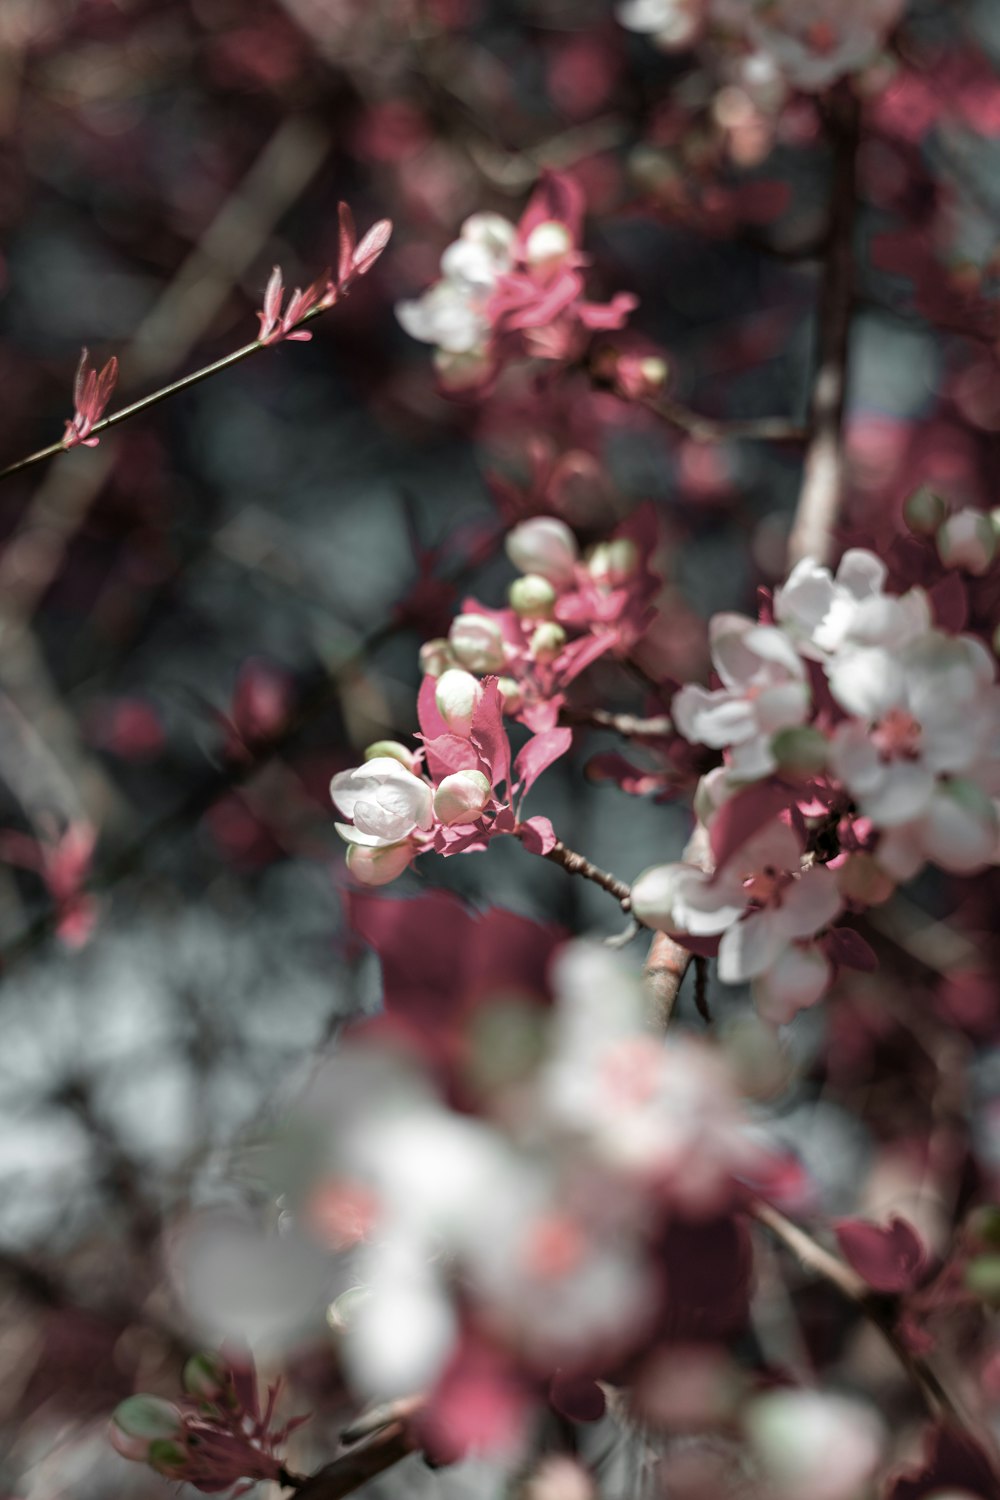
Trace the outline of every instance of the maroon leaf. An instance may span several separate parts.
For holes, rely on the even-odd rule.
[[[922,1500],[949,1492],[960,1492],[969,1499],[992,1500],[1000,1493],[1000,1480],[985,1453],[971,1438],[950,1428],[942,1426],[929,1429],[925,1447],[925,1459],[922,1467],[891,1477],[884,1492],[883,1500]]]
[[[864,938],[853,929],[842,927],[835,929],[828,934],[825,944],[829,958],[838,966],[855,969],[867,973],[874,972],[878,966],[876,954]]]
[[[597,1422],[604,1416],[607,1403],[603,1390],[593,1378],[566,1374],[559,1372],[553,1378],[550,1385],[549,1398],[553,1407],[572,1422]]]
[[[958,574],[953,572],[949,574],[930,589],[929,596],[935,625],[940,629],[950,632],[959,632],[964,629],[968,618],[968,600],[965,586]]]
[[[447,733],[425,741],[425,750],[427,769],[436,784],[444,777],[457,771],[482,769],[480,753],[472,741],[461,736]]]
[[[483,678],[481,698],[474,712],[471,733],[490,771],[491,784],[495,787],[510,779],[510,744],[503,722],[503,701],[495,677]]]
[[[515,761],[515,771],[526,793],[543,772],[571,748],[573,733],[569,727],[558,727],[536,735],[523,746]]]
[[[910,1224],[900,1217],[894,1216],[886,1227],[859,1220],[844,1220],[836,1225],[837,1240],[842,1253],[853,1268],[874,1290],[887,1293],[898,1293],[912,1290],[922,1278],[927,1266],[927,1257],[922,1241]]]

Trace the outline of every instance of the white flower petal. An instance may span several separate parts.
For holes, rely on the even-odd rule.
[[[721,938],[718,956],[718,973],[721,981],[730,984],[741,983],[759,976],[772,966],[784,947],[784,942],[774,925],[771,912],[764,910],[751,913],[743,920],[730,927]]]

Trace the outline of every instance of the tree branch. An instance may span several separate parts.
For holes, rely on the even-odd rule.
[[[861,131],[861,106],[853,90],[846,83],[829,96],[826,119],[834,150],[830,208],[830,239],[824,262],[819,304],[818,360],[811,401],[809,442],[805,456],[803,479],[789,542],[788,555],[790,566],[808,556],[823,564],[830,561],[844,487],[843,419],[845,403],[854,276],[853,240],[857,216],[856,167]]]
[[[545,858],[559,865],[570,874],[580,876],[596,884],[616,898],[627,913],[631,908],[631,890],[629,885],[612,875],[602,870],[583,856],[570,849],[560,841],[544,855]]]

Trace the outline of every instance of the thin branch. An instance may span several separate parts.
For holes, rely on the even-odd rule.
[[[818,357],[810,410],[810,437],[805,457],[803,479],[789,541],[788,557],[791,565],[808,556],[823,564],[831,560],[845,480],[843,429],[854,284],[854,234],[857,216],[856,169],[861,132],[861,106],[852,89],[846,84],[829,96],[827,121],[834,152],[830,207],[830,239],[823,267],[819,307]]]
[[[630,886],[616,877],[602,870],[583,856],[570,849],[561,842],[557,842],[555,846],[545,854],[545,858],[559,865],[570,874],[580,876],[594,883],[615,897],[626,912],[631,910],[631,891]]]
[[[947,1421],[957,1428],[968,1428],[969,1424],[938,1376],[922,1357],[913,1353],[898,1332],[899,1299],[875,1293],[854,1269],[820,1244],[807,1232],[771,1205],[758,1199],[750,1205],[749,1213],[792,1252],[803,1268],[831,1284],[844,1297],[855,1305],[878,1330],[912,1382],[919,1390],[933,1418]]]
[[[409,1425],[401,1420],[381,1428],[367,1440],[349,1449],[304,1481],[298,1481],[290,1473],[284,1476],[287,1482],[294,1485],[300,1500],[340,1500],[416,1451],[417,1445]]]
[[[89,430],[90,435],[96,435],[250,357],[277,340],[256,339],[215,361],[125,406],[96,422]],[[0,480],[45,461],[65,451],[65,443],[61,440],[20,459],[0,471]],[[285,337],[310,323],[341,301],[338,295],[334,300],[322,303],[309,309],[286,330]]]
[[[587,710],[563,709],[560,720],[569,724],[610,730],[627,739],[662,739],[673,735],[673,722],[667,714],[645,718],[626,713],[619,713],[598,709]]]
[[[700,442],[713,443],[741,440],[790,444],[803,444],[809,440],[809,430],[800,423],[781,417],[736,419],[716,419],[694,412],[680,403],[661,396],[642,399],[641,404],[662,420]]]
[[[694,959],[694,954],[665,932],[657,932],[653,937],[644,968],[643,976],[649,1001],[649,1023],[656,1032],[664,1033],[670,1024],[684,978]],[[683,851],[682,860],[711,873],[714,864],[706,827],[698,823]],[[696,1002],[703,1019],[710,1023],[704,990],[700,986]]]

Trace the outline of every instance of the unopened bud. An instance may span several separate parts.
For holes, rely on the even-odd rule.
[[[578,547],[572,531],[563,521],[551,516],[538,516],[520,523],[508,534],[505,544],[508,557],[517,569],[524,574],[537,574],[549,580],[558,590],[572,583],[578,558]]]
[[[454,658],[461,667],[478,674],[491,674],[499,672],[505,664],[504,642],[500,626],[494,619],[486,615],[475,613],[464,613],[455,617],[450,630],[448,640]]]
[[[871,855],[863,851],[851,853],[835,872],[838,888],[845,899],[868,907],[882,904],[892,896],[896,888],[895,883],[879,866]]]
[[[566,632],[561,626],[553,622],[543,622],[535,630],[531,638],[530,646],[531,654],[537,662],[548,662],[557,657],[567,642]]]
[[[467,737],[470,733],[474,714],[482,695],[482,687],[475,677],[468,672],[457,668],[453,668],[444,672],[437,682],[435,697],[437,709],[451,733]]]
[[[1000,1307],[1000,1255],[990,1254],[976,1257],[967,1264],[964,1277],[965,1287],[976,1297],[988,1305],[995,1308]]]
[[[353,877],[363,885],[376,886],[387,884],[402,874],[412,861],[416,853],[416,848],[408,839],[398,843],[374,847],[352,843],[348,848],[346,856],[346,865]]]
[[[229,1368],[219,1356],[206,1352],[193,1355],[186,1363],[183,1369],[181,1381],[184,1390],[191,1395],[207,1401],[214,1402],[227,1390],[230,1382]]]
[[[503,676],[497,679],[497,688],[501,696],[503,712],[508,715],[515,715],[520,709],[523,702],[523,694],[519,683],[512,677]]]
[[[549,220],[536,225],[528,236],[525,246],[525,259],[531,265],[536,266],[561,259],[573,249],[572,237],[566,225],[559,221]]]
[[[530,619],[543,619],[550,616],[558,596],[555,589],[549,580],[538,574],[530,574],[517,579],[511,584],[508,595],[510,605],[520,617]]]
[[[930,536],[934,534],[947,517],[948,507],[946,500],[925,484],[908,497],[903,506],[903,517],[907,526],[913,534]]]
[[[419,663],[422,674],[438,678],[447,670],[456,665],[449,641],[445,638],[436,638],[422,644],[419,654]]]
[[[189,1456],[186,1448],[177,1442],[169,1440],[157,1440],[150,1445],[147,1461],[155,1471],[169,1478],[179,1477],[186,1466]]]
[[[183,1431],[183,1418],[181,1412],[173,1403],[152,1395],[138,1394],[123,1400],[116,1408],[109,1423],[109,1436],[112,1444],[123,1457],[143,1461],[148,1460],[152,1443],[156,1441],[177,1438]]]
[[[443,778],[435,793],[433,801],[434,813],[440,822],[446,825],[472,823],[479,817],[490,800],[492,793],[490,782],[484,774],[476,770],[468,769],[450,774]]]
[[[363,758],[365,762],[378,758],[390,758],[397,761],[413,774],[417,774],[418,760],[416,755],[402,743],[392,740],[381,740],[372,743],[364,751]]]
[[[938,530],[936,539],[937,549],[942,562],[947,567],[961,568],[975,576],[984,575],[993,562],[997,548],[997,536],[989,516],[983,512],[966,508],[950,516]]]
[[[675,930],[674,910],[681,885],[690,876],[690,868],[682,863],[675,862],[652,867],[641,873],[631,887],[631,908],[633,916],[641,923],[656,930],[669,931]]]
[[[639,560],[639,552],[634,542],[626,538],[621,538],[598,544],[592,549],[587,561],[588,572],[599,587],[614,588],[619,586],[635,573]]]
[[[825,767],[829,748],[827,739],[820,731],[807,725],[779,731],[772,739],[771,749],[780,770],[800,776],[808,777],[818,775]]]

